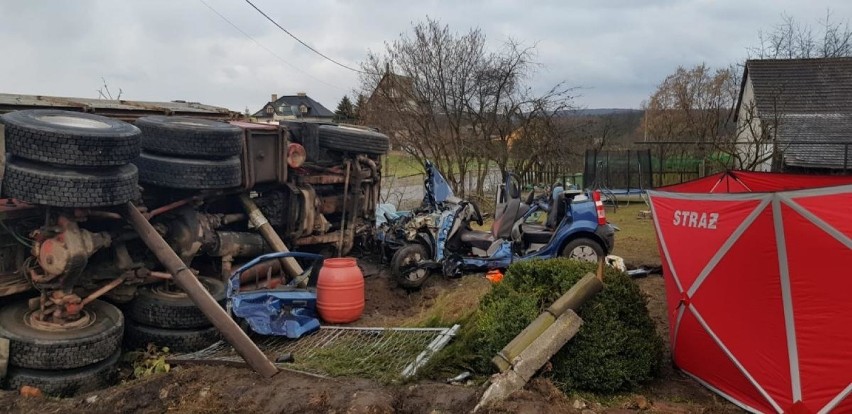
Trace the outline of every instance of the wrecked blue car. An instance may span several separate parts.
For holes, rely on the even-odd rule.
[[[441,271],[447,277],[457,277],[467,272],[506,268],[514,261],[536,258],[545,259],[561,256],[583,260],[597,261],[610,253],[614,246],[615,227],[607,222],[599,192],[586,193],[575,190],[548,193],[536,198],[532,192],[525,200],[521,200],[520,180],[515,174],[508,173],[498,193],[494,220],[489,231],[474,229],[471,224],[483,225],[483,217],[478,206],[472,201],[457,198],[445,179],[432,163],[426,162],[425,197],[421,206],[410,214],[389,218],[380,232],[383,242],[392,253],[390,261],[392,273],[400,286],[409,289],[418,289],[433,272]]]

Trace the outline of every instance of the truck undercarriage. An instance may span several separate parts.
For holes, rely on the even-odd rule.
[[[59,394],[76,393],[78,388],[64,386],[62,370],[96,372],[118,352],[122,339],[131,346],[142,345],[150,340],[167,338],[175,348],[195,349],[218,339],[218,333],[174,282],[179,271],[190,270],[215,300],[224,305],[223,282],[238,265],[265,252],[289,248],[332,255],[346,255],[356,244],[371,237],[381,178],[380,158],[388,149],[387,137],[373,131],[330,124],[291,122],[274,125],[234,121],[227,123],[190,118],[157,116],[138,119],[135,127],[113,119],[55,110],[19,111],[4,115],[6,155],[0,212],[0,338],[10,339],[9,369],[4,382],[8,387],[33,382]],[[144,220],[180,259],[183,269],[169,269],[133,218]],[[124,316],[116,307],[99,299],[125,306]],[[290,264],[282,263],[283,270],[292,270]]]

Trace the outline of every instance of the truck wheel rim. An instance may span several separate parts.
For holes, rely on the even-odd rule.
[[[28,311],[24,316],[24,323],[29,326],[35,329],[45,331],[70,331],[84,328],[94,324],[96,320],[96,316],[85,309],[80,311],[80,318],[62,323],[43,320],[39,319],[40,310]]]
[[[47,115],[38,117],[39,120],[51,124],[61,126],[88,129],[109,129],[110,125],[101,121],[83,118],[59,115]]]

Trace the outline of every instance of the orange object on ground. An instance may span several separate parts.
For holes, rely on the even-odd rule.
[[[503,273],[498,269],[494,269],[489,271],[488,271],[485,277],[493,284],[497,284],[501,282],[503,278]]]
[[[365,304],[365,292],[363,275],[357,264],[356,259],[350,257],[326,259],[319,273],[317,284],[317,309],[320,317],[323,321],[331,323],[351,323],[361,318]]]

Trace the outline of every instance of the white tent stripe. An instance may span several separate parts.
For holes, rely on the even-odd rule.
[[[780,195],[781,200],[787,205],[793,209],[812,223],[836,239],[848,248],[852,249],[852,239],[846,236],[838,230],[815,215],[797,203],[786,195]]]
[[[694,305],[688,307],[699,323],[728,357],[748,380],[773,407],[780,414],[784,412],[777,403],[752,376],[724,344],[702,317]]]
[[[734,404],[738,406],[744,410],[757,414],[761,414],[761,411],[754,408],[740,401],[708,383],[697,376],[688,371],[681,368],[681,371],[691,377],[705,387],[709,389],[715,393],[720,395]]]
[[[766,194],[758,205],[744,220],[729,237],[707,264],[695,280],[687,293],[689,297],[693,296],[697,290],[735,243],[750,226],[769,204],[771,196]]]
[[[776,195],[772,201],[772,208],[780,278],[785,326],[793,402],[802,401],[802,389],[801,385],[799,361],[793,304],[787,256],[786,238],[784,232],[783,218],[780,203],[780,197]]]
[[[660,221],[653,203],[655,192],[649,191],[648,194],[650,202],[652,217],[657,235],[667,263],[672,274],[672,276],[677,286],[678,292],[683,293],[683,286],[678,277],[670,257],[666,242],[660,227]]]
[[[842,391],[824,407],[817,414],[828,414],[847,397],[852,393],[852,383],[851,383]]]
[[[673,338],[671,346],[672,350],[672,355],[674,355],[678,336],[682,318],[685,311],[686,306],[679,306],[677,315],[675,323],[674,330]]]

